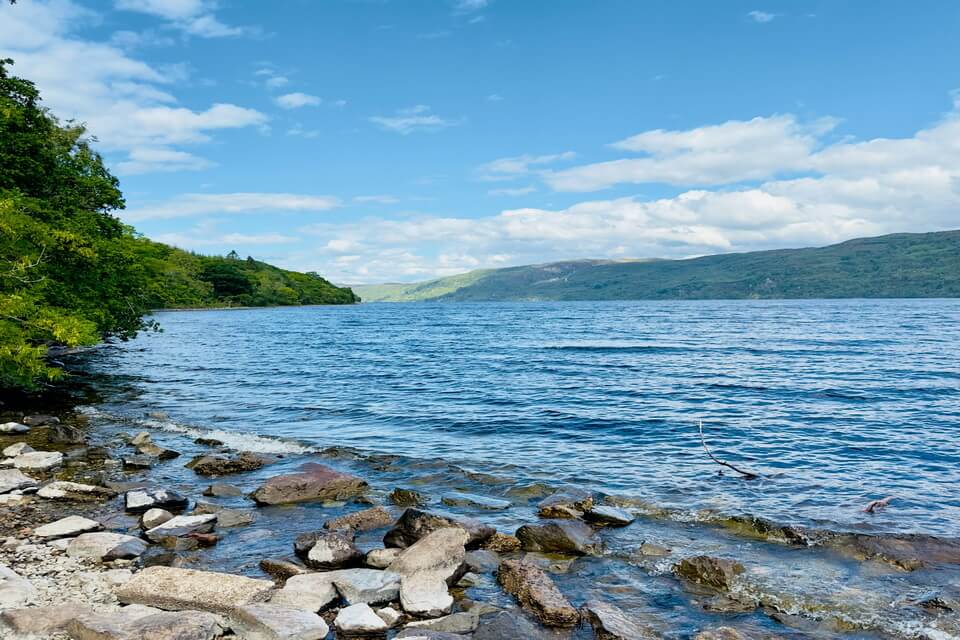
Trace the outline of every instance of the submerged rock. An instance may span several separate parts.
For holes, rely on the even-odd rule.
[[[503,611],[492,615],[481,618],[477,629],[473,636],[473,640],[503,640],[507,639],[540,640],[546,640],[552,637],[545,630],[534,623],[517,611]]]
[[[224,483],[213,483],[203,491],[203,495],[209,497],[239,497],[243,495],[243,492],[240,488],[230,484]]]
[[[426,505],[429,501],[425,495],[417,491],[411,489],[395,488],[388,497],[394,505],[405,507],[416,507]]]
[[[72,537],[85,533],[93,532],[102,529],[102,524],[94,520],[75,515],[69,516],[37,528],[33,532],[35,536],[49,540]]]
[[[186,509],[189,503],[188,499],[180,494],[170,490],[157,488],[151,489],[144,488],[127,491],[124,497],[125,501],[125,510],[130,513],[142,513],[153,508],[160,508],[176,512]]]
[[[214,514],[217,516],[217,526],[221,528],[230,528],[249,525],[254,523],[258,517],[254,510],[233,509],[207,502],[197,502],[193,511],[193,515]]]
[[[87,440],[86,434],[81,430],[71,426],[59,424],[53,424],[47,430],[47,439],[49,443],[66,444],[85,444]]]
[[[130,559],[138,557],[147,549],[147,543],[139,538],[118,533],[104,532],[85,533],[72,539],[65,552],[69,557],[84,558],[98,562],[106,562],[121,559]]]
[[[536,566],[519,560],[504,560],[498,572],[498,580],[505,591],[515,597],[521,606],[528,610],[545,626],[566,627],[575,625],[579,620],[579,614],[559,590],[549,576]]]
[[[475,548],[491,537],[495,533],[495,529],[470,518],[457,518],[450,516],[427,512],[412,508],[407,508],[393,528],[384,535],[384,544],[388,547],[408,547],[430,533],[439,529],[453,527],[460,528],[466,531],[468,535],[467,547]]]
[[[680,577],[690,582],[722,591],[728,591],[731,587],[734,579],[745,571],[743,565],[736,561],[703,555],[683,559],[673,567],[674,572]]]
[[[535,551],[549,553],[560,553],[578,555],[590,555],[600,553],[601,545],[593,539],[594,533],[593,529],[584,523],[576,521],[557,521],[536,525],[524,525],[516,532],[516,536],[520,541],[525,551]]]
[[[567,519],[576,519],[582,517],[584,512],[592,508],[594,504],[594,498],[592,493],[578,489],[569,489],[552,494],[540,502],[538,506],[538,515],[544,518]]]
[[[394,523],[394,519],[390,512],[380,506],[374,507],[329,520],[324,523],[323,528],[330,530],[341,530],[364,531],[376,529],[389,526]]]
[[[591,624],[598,640],[656,640],[662,637],[661,633],[647,627],[612,604],[598,601],[588,601],[584,607],[584,616]]]
[[[270,505],[311,501],[334,500],[342,500],[357,496],[366,491],[367,482],[353,475],[337,471],[324,465],[313,463],[307,463],[301,467],[299,472],[277,476],[269,479],[250,496],[259,504]]]
[[[155,566],[143,569],[115,592],[122,603],[141,604],[177,611],[193,609],[228,614],[237,607],[266,600],[273,592],[275,585],[270,581],[229,574],[169,567]]]
[[[488,510],[503,510],[508,509],[511,505],[510,501],[472,494],[456,492],[444,495],[441,500],[442,504],[449,506],[467,507],[471,507]]]
[[[151,442],[148,442],[141,445],[137,448],[138,452],[143,455],[155,458],[159,460],[170,460],[180,457],[180,452],[162,447]]]

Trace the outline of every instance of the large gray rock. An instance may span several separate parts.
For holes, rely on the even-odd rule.
[[[102,529],[102,524],[94,520],[75,515],[66,517],[51,523],[36,528],[33,532],[35,536],[50,540],[64,538],[74,537],[84,533],[94,532]]]
[[[37,495],[45,499],[86,502],[107,500],[116,496],[116,492],[106,487],[65,481],[53,481],[40,488]]]
[[[368,636],[382,634],[387,631],[388,626],[366,603],[359,603],[342,608],[335,618],[334,623],[338,636]]]
[[[238,607],[233,616],[241,636],[247,640],[321,640],[327,636],[329,631],[327,623],[315,613],[296,608],[260,603]]]
[[[9,458],[16,457],[24,453],[34,452],[34,449],[30,445],[24,442],[18,442],[3,449],[3,456]]]
[[[458,527],[466,531],[468,535],[467,547],[475,548],[491,537],[497,530],[475,520],[467,518],[457,518],[443,514],[426,512],[418,509],[407,508],[393,528],[384,535],[384,546],[405,548],[412,545],[428,534],[439,529],[454,527]]]
[[[467,570],[464,560],[465,556],[465,546],[470,536],[462,528],[444,528],[431,532],[413,545],[404,550],[387,569],[405,578],[423,573],[429,573],[438,577],[449,585],[454,584]]]
[[[17,469],[40,471],[49,471],[62,465],[64,457],[63,453],[59,452],[34,451],[32,452],[22,453],[13,460],[13,465]]]
[[[657,640],[662,637],[661,633],[644,625],[637,619],[611,604],[599,601],[588,601],[584,607],[584,616],[590,623],[598,640]]]
[[[442,504],[449,506],[460,507],[470,507],[487,510],[503,510],[508,509],[511,505],[510,501],[468,493],[454,492],[443,496],[441,500]]]
[[[273,594],[274,586],[271,581],[249,578],[237,575],[160,566],[144,568],[115,592],[121,602],[147,605],[174,611],[193,609],[228,614],[240,606],[265,601]]]
[[[397,599],[400,589],[400,576],[390,572],[371,569],[357,568],[299,575],[290,577],[287,581],[284,590],[292,592],[312,591],[319,594],[325,593],[326,586],[332,585],[348,604],[365,603],[373,605],[385,604]]]
[[[603,526],[620,527],[627,526],[636,520],[636,517],[624,510],[610,505],[597,505],[585,512],[584,518],[589,521]]]
[[[367,566],[377,569],[386,569],[400,554],[404,550],[397,548],[380,548],[369,551],[366,555],[364,561]]]
[[[96,532],[92,533],[86,533],[72,539],[65,551],[69,557],[84,558],[98,562],[104,562],[121,559],[131,559],[140,556],[147,548],[147,543],[139,538],[117,533],[103,532]]]
[[[174,518],[174,515],[165,509],[153,508],[145,512],[141,517],[140,523],[142,528],[145,530],[152,529],[161,525]]]
[[[553,627],[568,627],[577,624],[579,620],[579,614],[576,610],[557,588],[551,578],[535,565],[518,560],[504,560],[498,572],[498,580],[505,591],[515,597],[522,607],[529,610],[542,624]]]
[[[156,488],[150,489],[144,488],[127,491],[124,497],[125,503],[125,510],[130,513],[142,513],[154,508],[160,508],[175,512],[184,510],[189,505],[189,499],[171,490]]]
[[[20,434],[29,432],[30,428],[26,425],[15,422],[0,423],[0,434]]]
[[[534,623],[517,611],[503,611],[483,618],[473,636],[473,640],[503,640],[510,638],[529,640],[546,640],[551,637],[545,630]]]
[[[411,629],[416,629],[456,634],[469,634],[477,629],[479,622],[479,616],[477,613],[468,611],[455,613],[435,619],[411,622],[404,628]]]
[[[217,521],[217,514],[202,514],[204,515],[177,516],[145,532],[145,536],[153,542],[157,542],[167,537],[180,537],[195,533],[211,533]]]
[[[415,616],[426,618],[444,616],[451,612],[453,604],[453,597],[449,594],[447,582],[438,575],[425,572],[411,575],[402,579],[400,591],[400,600],[402,608],[408,613]]]
[[[158,612],[153,613],[129,611],[130,607],[115,612],[80,615],[65,625],[72,640],[213,640],[221,636],[224,631],[217,616],[200,611]]]
[[[285,585],[271,596],[270,603],[278,606],[289,607],[317,613],[326,609],[339,600],[340,596],[331,579],[314,579],[323,574],[298,574],[289,577]]]
[[[22,577],[7,566],[0,565],[0,610],[9,609],[23,606],[32,602],[37,596],[37,591],[30,581]]]
[[[594,531],[590,526],[578,521],[554,521],[542,524],[524,525],[516,532],[516,536],[520,541],[524,550],[548,553],[557,553],[577,555],[591,555],[600,553],[601,545],[593,539]]]
[[[68,624],[77,617],[92,614],[93,610],[89,606],[71,602],[64,602],[54,606],[32,607],[5,610],[0,613],[0,630],[5,625],[16,634],[14,638],[44,638],[65,631]]]
[[[36,487],[39,482],[16,469],[0,469],[0,495],[8,492],[32,488]]]
[[[295,542],[294,548],[296,553],[309,567],[320,570],[327,570],[338,569],[358,565],[362,562],[364,555],[353,543],[351,537],[338,532],[316,532],[299,536]]]
[[[315,463],[307,463],[301,467],[299,472],[277,476],[269,479],[250,495],[258,504],[267,505],[282,504],[311,501],[334,500],[343,500],[360,495],[366,491],[367,482],[353,475],[337,471],[327,466]]]
[[[538,506],[538,514],[545,518],[574,519],[582,517],[583,513],[593,507],[594,498],[592,493],[578,489],[568,489],[556,493],[542,500]]]
[[[220,528],[230,528],[249,525],[255,523],[257,516],[253,510],[233,509],[206,502],[198,502],[193,511],[193,515],[212,514],[216,514],[217,518],[217,526]]]
[[[382,506],[374,507],[329,520],[324,523],[323,528],[329,530],[337,530],[366,531],[389,526],[393,524],[394,520],[393,516]]]
[[[203,491],[203,495],[210,497],[238,497],[243,495],[243,492],[240,488],[230,484],[224,483],[213,483]]]

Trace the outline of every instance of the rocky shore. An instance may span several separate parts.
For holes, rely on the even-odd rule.
[[[700,605],[704,618],[696,627],[681,635],[650,607],[624,606],[616,588],[596,587],[587,594],[565,590],[558,581],[578,559],[617,558],[605,546],[614,533],[656,516],[634,504],[571,487],[532,498],[535,516],[511,531],[499,531],[483,518],[512,508],[512,500],[463,491],[447,491],[439,500],[406,486],[378,492],[361,476],[308,458],[294,461],[279,454],[228,451],[214,438],[194,439],[190,445],[210,449],[185,463],[193,475],[192,491],[167,485],[165,469],[184,468],[184,455],[147,432],[98,435],[88,428],[82,416],[65,416],[21,416],[0,425],[0,638],[71,638],[75,640],[208,640],[233,637],[254,640],[317,640],[325,638],[395,638],[449,640],[596,638],[603,640],[692,637],[698,640],[783,637],[892,636],[945,640],[960,636],[956,585],[930,589],[926,595],[888,605],[901,608],[913,626],[884,630],[882,619],[855,624],[839,604],[829,612],[767,592],[757,593],[750,571],[737,558],[709,553],[679,554],[657,541],[644,541],[631,552],[629,561]],[[889,537],[819,531],[775,524],[756,518],[726,518],[710,523],[743,538],[805,551],[812,548],[859,563],[876,563],[900,574],[922,575],[927,567],[960,567],[960,542],[921,536]],[[261,558],[256,569],[241,573],[218,571],[217,552],[228,546],[227,534],[248,527],[269,512],[277,529],[302,505],[310,505],[308,530],[297,531],[285,555]],[[753,625],[750,615],[765,616],[783,628],[777,633]],[[254,478],[253,490],[229,482],[239,476]],[[476,519],[447,510],[476,512]]]

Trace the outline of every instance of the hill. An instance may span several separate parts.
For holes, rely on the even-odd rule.
[[[474,272],[412,285],[392,285],[388,288],[354,287],[364,300],[390,302],[415,301],[580,300],[685,299],[865,298],[924,297],[960,297],[960,230],[913,234],[897,234],[853,240],[820,248],[789,249],[715,255],[683,260],[655,260],[622,262],[589,260],[552,263]]]

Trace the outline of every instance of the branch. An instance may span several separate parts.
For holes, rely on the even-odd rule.
[[[719,465],[729,468],[742,475],[744,479],[751,480],[756,479],[760,476],[754,473],[742,470],[732,464],[722,461],[715,457],[708,447],[706,443],[703,431],[703,425],[702,420],[699,423],[699,432],[702,445],[706,453],[713,461]]]
[[[866,513],[874,513],[881,510],[885,509],[890,503],[894,498],[894,496],[888,496],[882,499],[871,501],[862,511]]]

